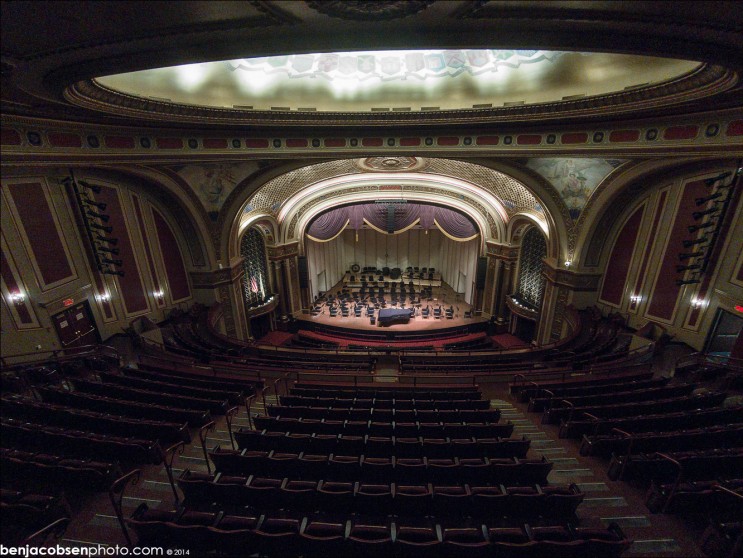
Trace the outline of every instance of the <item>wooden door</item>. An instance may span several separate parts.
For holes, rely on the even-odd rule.
[[[89,305],[87,301],[83,301],[53,316],[52,320],[55,326],[63,348],[68,348],[96,344],[100,342],[100,337],[94,320],[91,313]]]

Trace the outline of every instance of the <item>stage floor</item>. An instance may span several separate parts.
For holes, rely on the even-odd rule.
[[[368,330],[380,332],[399,332],[422,331],[452,328],[487,321],[481,317],[464,318],[465,312],[472,311],[472,306],[464,301],[448,284],[442,283],[441,287],[433,287],[432,300],[422,299],[415,316],[410,318],[409,323],[379,326],[378,322],[372,325],[369,318],[365,314],[360,317],[355,317],[352,310],[348,317],[344,317],[339,314],[331,318],[327,302],[320,303],[322,313],[315,315],[297,313],[294,317],[299,320],[338,327],[361,330]],[[433,309],[440,305],[442,309],[442,315],[445,308],[454,307],[454,316],[450,319],[443,317],[437,319],[433,317]],[[342,281],[326,294],[338,295],[344,286]],[[420,314],[420,308],[430,307],[431,312],[428,318],[423,318]],[[386,308],[396,308],[389,305],[390,294],[384,295],[388,303]],[[406,304],[406,308],[410,308],[410,304]],[[377,309],[375,316],[379,315]]]

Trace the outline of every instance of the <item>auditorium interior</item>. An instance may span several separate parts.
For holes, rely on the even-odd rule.
[[[2,547],[41,546],[104,552],[150,546],[189,556],[614,557],[743,557],[743,16],[735,1],[675,2],[253,0],[240,2],[7,1],[0,3],[2,52],[0,302]]]

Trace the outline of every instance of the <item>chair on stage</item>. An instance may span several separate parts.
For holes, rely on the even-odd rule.
[[[424,319],[428,319],[429,317],[429,308],[427,307],[421,310],[421,314]]]
[[[465,319],[472,318],[472,311],[470,310],[464,312],[464,317]]]

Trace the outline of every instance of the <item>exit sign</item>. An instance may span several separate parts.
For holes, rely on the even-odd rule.
[[[72,306],[74,303],[74,299],[70,298],[67,298],[62,301],[63,306],[66,307]]]

